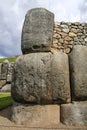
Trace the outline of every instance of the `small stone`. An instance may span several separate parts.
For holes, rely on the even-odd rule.
[[[78,36],[82,36],[84,34],[82,33],[77,33]]]
[[[60,22],[55,22],[55,25],[60,26]]]
[[[85,35],[83,35],[80,37],[84,39],[85,37]]]
[[[53,43],[52,48],[57,48],[58,46],[58,44],[54,44]]]
[[[69,28],[66,28],[62,29],[63,32],[68,33],[69,32]]]
[[[76,33],[77,33],[77,29],[73,28],[72,27],[70,31]]]
[[[74,41],[70,41],[69,44],[72,45],[74,44]]]
[[[78,29],[78,26],[76,26],[72,25],[72,28]]]
[[[68,45],[68,46],[71,50],[73,47],[72,45]]]
[[[63,25],[65,24],[61,25],[62,28],[68,28],[68,25]]]
[[[71,37],[67,36],[64,38],[64,40],[69,41],[73,40]]]
[[[68,25],[71,26],[71,22],[67,22]]]
[[[71,42],[70,41],[68,42],[69,41],[64,41],[64,44],[67,45]]]
[[[87,42],[87,38],[83,39],[86,41],[84,42]]]
[[[53,44],[58,44],[58,40],[56,38],[54,41],[53,39]]]
[[[62,37],[58,34],[56,32],[53,36],[53,38],[60,38]]]
[[[62,39],[57,40],[59,41],[59,43],[63,44],[64,42],[64,40]]]
[[[80,22],[74,22],[73,25],[79,26],[80,24]]]
[[[77,42],[79,41],[78,37],[74,37],[74,41]]]
[[[83,31],[81,29],[77,29],[77,33],[81,33]]]
[[[66,48],[65,50],[64,48],[64,52],[67,54],[68,54],[72,51],[71,50],[70,48]]]
[[[72,38],[77,36],[75,33],[71,32],[69,34],[70,38],[71,36]]]
[[[54,30],[59,31],[61,31],[61,29],[57,27],[58,28],[54,28]]]
[[[66,35],[67,37],[67,33],[62,32],[58,32],[58,34],[62,35],[60,36],[64,38]]]
[[[80,24],[84,27],[85,25],[85,23]]]
[[[84,42],[80,43],[83,45],[86,45],[86,43]]]
[[[79,29],[83,29],[83,26],[79,26]]]

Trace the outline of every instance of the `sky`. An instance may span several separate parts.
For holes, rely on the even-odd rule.
[[[43,7],[49,10],[55,14],[55,21],[76,22],[87,22],[87,0],[2,0],[0,3],[0,57],[11,57],[15,55],[19,55],[22,54],[21,49],[21,36],[22,28],[26,12],[32,8]]]

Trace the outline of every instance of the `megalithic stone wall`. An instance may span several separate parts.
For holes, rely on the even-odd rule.
[[[51,115],[52,110],[55,110],[55,118],[58,114],[58,120],[56,117],[56,123],[59,123],[59,121],[67,125],[87,125],[87,110],[86,112],[87,106],[87,90],[86,92],[87,86],[87,49],[87,23],[72,23],[58,22],[54,23],[54,14],[45,9],[41,8],[37,8],[29,11],[28,12],[25,18],[22,33],[22,41],[21,45],[23,54],[22,56],[18,57],[14,65],[12,80],[12,89],[11,91],[14,102],[13,109],[12,120],[20,124],[25,124],[26,121],[30,125],[32,121],[33,123],[38,122],[44,121],[44,115],[48,113],[43,113],[43,109],[48,112],[48,107],[44,108],[43,104],[45,106],[49,105],[49,116],[51,124],[53,121]],[[29,112],[33,115],[32,113],[38,112],[31,120]],[[40,119],[35,118],[39,115]],[[42,113],[43,114],[39,114],[39,112]],[[58,112],[57,110],[58,107]],[[48,123],[49,125],[49,120]]]

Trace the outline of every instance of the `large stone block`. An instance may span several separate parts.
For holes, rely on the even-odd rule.
[[[11,83],[12,79],[12,73],[14,65],[14,62],[10,63],[9,64],[8,71],[6,81],[7,83]]]
[[[1,78],[2,80],[6,80],[8,71],[9,63],[9,62],[10,61],[6,60],[2,62],[1,67]]]
[[[70,126],[71,125],[76,126],[83,125],[81,126],[86,126],[87,124],[87,101],[82,101],[84,102],[74,102],[71,104],[65,104],[61,105],[60,112],[61,110],[60,114],[61,112],[60,119],[61,117],[61,122],[65,124]]]
[[[23,53],[26,54],[31,52],[44,51],[49,51],[51,46],[52,40],[53,31],[54,19],[54,14],[47,10],[43,8],[34,8],[36,9],[32,9],[27,12],[24,23],[22,33],[21,48]]]
[[[70,71],[71,83],[72,99],[73,100],[87,100],[87,47],[85,46],[77,45],[76,47],[75,45],[72,51],[69,56],[70,66]]]
[[[46,53],[33,53],[22,56],[19,57],[15,63],[14,68],[12,82],[12,97],[16,100],[14,101],[26,103],[24,102],[33,103],[43,104],[56,103],[54,102],[61,103],[70,102],[70,94],[69,77],[68,58],[66,54],[64,53],[59,52],[55,52],[51,53],[50,52]]]
[[[48,126],[54,124],[52,125],[57,125],[60,121],[60,107],[57,105],[30,105],[29,107],[29,104],[25,104],[25,105],[17,103],[14,103],[12,110],[12,114],[13,112],[11,120],[15,122],[16,124],[32,126],[39,126],[37,125],[42,126]]]
[[[69,75],[69,70],[68,61],[68,57],[65,53],[59,52],[57,52],[55,51],[52,56],[51,69],[51,79],[52,91],[53,101],[57,103],[61,103],[68,102],[66,103],[70,102],[71,98],[70,99],[71,94],[70,96],[70,90]]]

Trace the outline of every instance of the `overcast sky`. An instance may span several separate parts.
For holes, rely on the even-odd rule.
[[[87,0],[2,0],[0,3],[0,57],[8,57],[16,55],[21,54],[21,32],[25,15],[27,11],[28,10],[32,8],[41,7],[47,8],[48,9],[55,14],[55,21],[59,21],[78,22],[87,22]]]

